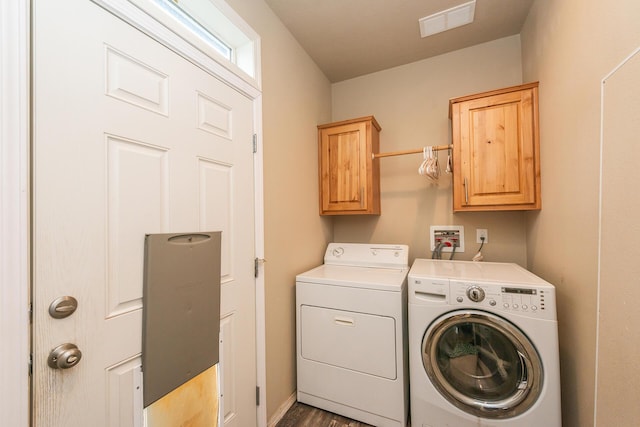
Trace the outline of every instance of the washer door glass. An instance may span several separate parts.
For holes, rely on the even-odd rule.
[[[542,386],[542,367],[539,355],[530,340],[514,325],[499,317],[488,313],[472,311],[458,311],[442,316],[431,325],[424,336],[422,346],[422,359],[427,374],[432,383],[446,399],[459,408],[475,416],[494,419],[514,417],[526,411],[538,399]]]

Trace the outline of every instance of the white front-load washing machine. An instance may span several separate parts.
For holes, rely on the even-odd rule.
[[[407,297],[408,249],[407,245],[391,245],[330,243],[325,253],[324,264],[297,276],[296,283],[297,399],[301,402],[379,427],[405,427],[409,417],[407,321]]]
[[[408,276],[409,351],[411,427],[476,427],[480,426],[511,427],[561,427],[560,378],[555,289],[552,285],[516,264],[415,259]]]

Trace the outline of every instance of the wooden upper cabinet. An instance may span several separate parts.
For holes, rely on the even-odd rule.
[[[381,129],[373,116],[321,125],[318,126],[319,152],[320,215],[344,215],[363,214],[380,215],[380,186],[379,159],[373,159],[372,154],[379,151],[379,133]]]
[[[538,82],[529,84],[492,91],[450,100],[450,114],[452,125],[453,155],[453,211],[532,210],[541,209],[539,141],[538,120]]]

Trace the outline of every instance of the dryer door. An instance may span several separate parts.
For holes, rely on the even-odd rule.
[[[528,338],[517,327],[500,317],[481,311],[468,310],[449,312],[432,323],[425,334],[422,344],[422,358],[424,367],[430,380],[437,390],[451,403],[462,410],[473,415],[484,418],[497,419],[514,417],[526,411],[538,398],[542,388],[543,374],[541,360],[535,348]]]

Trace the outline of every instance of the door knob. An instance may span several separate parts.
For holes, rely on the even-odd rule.
[[[60,345],[51,351],[48,358],[48,366],[54,369],[68,369],[76,366],[79,362],[82,356],[81,352],[76,345],[69,343]]]

